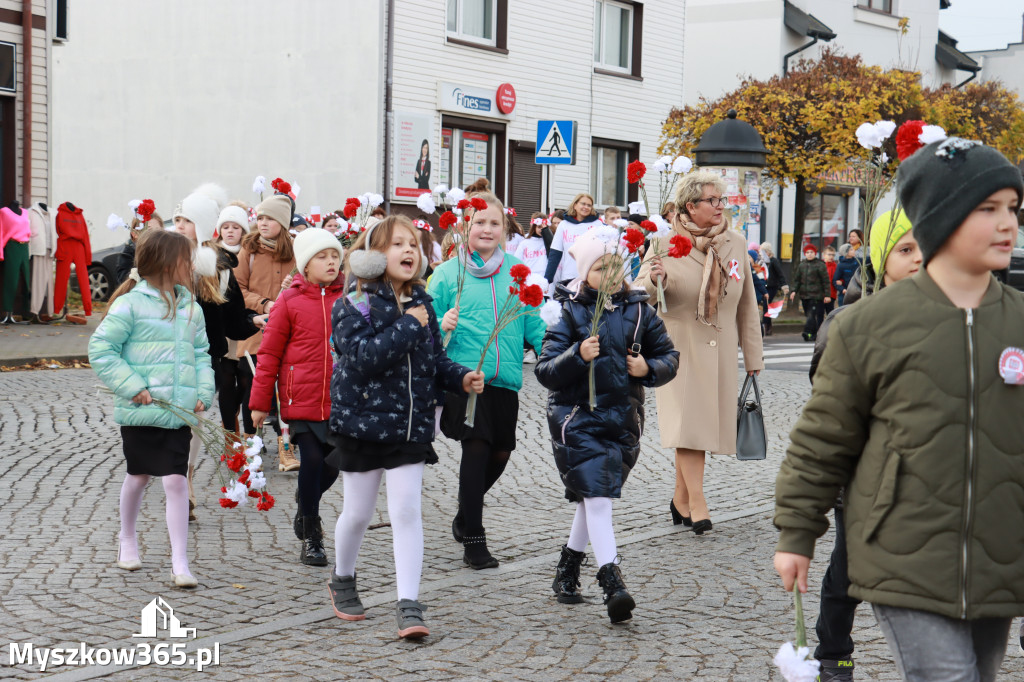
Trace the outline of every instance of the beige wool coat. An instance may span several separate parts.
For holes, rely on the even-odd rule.
[[[257,243],[257,250],[254,254],[243,247],[238,254],[238,265],[234,269],[234,275],[243,294],[246,308],[262,315],[266,312],[266,302],[276,300],[281,291],[281,284],[296,265],[294,258],[285,262],[275,260],[271,251],[261,244]],[[243,360],[246,351],[256,356],[263,338],[263,330],[243,341],[237,343],[237,357]]]
[[[661,317],[680,357],[678,373],[672,381],[655,390],[662,447],[707,450],[712,454],[731,454],[736,453],[738,349],[742,347],[745,370],[763,370],[763,349],[758,308],[743,234],[727,229],[725,245],[719,254],[727,272],[731,260],[737,261],[740,280],[727,279],[725,296],[719,301],[717,328],[703,324],[696,319],[697,305],[705,254],[694,248],[686,258],[663,257],[662,262],[666,275],[664,287],[667,310]],[[650,278],[650,259],[656,251],[668,252],[668,237],[651,242],[636,282],[651,294],[651,305],[656,304],[657,286]]]

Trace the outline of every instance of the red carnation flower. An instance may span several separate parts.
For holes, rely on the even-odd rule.
[[[519,294],[520,300],[526,305],[532,307],[540,306],[543,302],[544,296],[542,289],[539,285],[535,284],[523,287]]]
[[[643,244],[645,239],[643,233],[635,228],[629,228],[624,231],[623,237],[626,246],[629,253],[636,253]]]
[[[479,211],[486,210],[488,206],[485,200],[479,197],[473,197],[470,201],[471,206],[475,209]]]
[[[441,230],[446,230],[454,225],[458,222],[458,219],[452,211],[446,211],[440,216],[439,223]]]
[[[292,191],[292,188],[289,182],[282,181],[277,187],[277,191],[281,194],[290,195]]]
[[[261,493],[256,491],[251,490],[248,492],[248,496],[251,497],[255,498],[259,498],[261,497]]]
[[[155,204],[153,200],[149,199],[145,199],[140,204],[136,210],[142,222],[148,222],[155,211]]]
[[[909,120],[900,126],[897,132],[896,141],[897,156],[901,162],[910,156],[923,146],[919,139],[924,127],[924,122],[920,120]]]
[[[531,272],[528,266],[520,263],[511,267],[509,273],[510,275],[516,283],[522,285]]]
[[[457,203],[456,208],[460,210],[464,210],[472,206],[470,200],[466,199],[462,199]]]
[[[509,286],[509,292],[511,295],[518,296],[520,292],[519,287],[515,284],[513,284]]]
[[[268,493],[264,493],[262,498],[256,505],[258,510],[263,511],[267,511],[273,508],[275,501],[274,497]]]
[[[234,453],[231,458],[226,461],[226,465],[231,471],[236,472],[240,471],[247,463],[246,455],[242,452]]]
[[[686,236],[677,234],[671,237],[670,242],[670,248],[668,252],[669,257],[676,258],[684,257],[688,255],[692,248],[692,241]]]
[[[346,204],[343,210],[344,219],[349,220],[355,216],[358,212],[358,205],[350,204]]]
[[[219,502],[221,507],[226,508],[233,508],[238,506],[238,503],[230,499],[226,498],[219,498]]]
[[[631,185],[642,180],[646,173],[646,165],[637,159],[636,161],[629,163],[627,167],[628,181]]]
[[[284,182],[280,177],[274,179],[271,183],[271,187],[276,190],[279,188],[280,184]]]
[[[656,232],[658,228],[656,224],[652,221],[648,220],[644,220],[640,223],[640,227],[644,230],[648,232]]]
[[[247,468],[237,479],[238,483],[242,483],[248,486],[249,484],[248,478],[249,479],[250,472]]]

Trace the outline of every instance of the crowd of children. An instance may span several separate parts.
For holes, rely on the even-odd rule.
[[[621,212],[611,207],[599,219],[590,194],[577,194],[564,214],[533,213],[524,227],[485,186],[470,193],[482,203],[465,211],[465,237],[443,248],[425,223],[374,210],[347,249],[336,235],[341,213],[324,215],[319,228],[295,217],[294,199],[278,191],[254,208],[228,203],[220,188],[205,184],[186,197],[174,212],[174,229],[135,229],[123,257],[132,264],[89,345],[91,364],[113,393],[127,471],[121,487],[117,566],[130,571],[142,567],[135,526],[147,482],[159,476],[165,489],[173,584],[195,588],[187,554],[191,485],[199,444],[189,426],[218,399],[223,427],[242,438],[259,433],[270,416],[298,448],[301,465],[286,437],[278,443],[281,470],[299,469],[294,524],[302,564],[331,567],[327,583],[334,614],[349,622],[366,618],[357,583],[357,560],[384,477],[393,538],[398,636],[415,640],[430,634],[418,596],[423,564],[422,484],[425,465],[438,461],[432,443],[438,431],[461,445],[457,510],[450,529],[473,570],[498,566],[487,545],[483,504],[514,452],[525,347],[537,349],[536,378],[550,391],[547,414],[555,464],[575,512],[551,585],[559,603],[580,603],[580,569],[592,544],[609,619],[615,624],[630,619],[636,604],[622,577],[612,521],[612,506],[637,459],[644,422],[644,390],[672,381],[680,359],[645,291],[630,286],[634,258],[620,243]],[[824,347],[812,397],[796,429],[778,480],[776,525],[782,530],[775,563],[786,587],[805,586],[814,539],[828,527],[822,512],[844,491],[837,509],[837,540],[819,621],[824,660],[848,660],[848,626],[852,614],[835,605],[870,600],[906,679],[932,679],[935,670],[971,668],[989,680],[999,664],[1011,618],[1024,611],[1024,594],[1013,562],[990,559],[994,548],[1024,547],[1009,510],[1023,511],[1014,491],[1024,486],[1012,447],[1024,376],[992,358],[1024,333],[1024,299],[989,275],[1005,261],[1016,235],[1007,236],[1024,192],[1019,173],[995,151],[973,143],[947,147],[935,143],[901,166],[900,194],[914,232],[904,218],[884,239],[872,234],[872,263],[885,269],[875,300],[826,319],[837,298],[849,296],[854,274],[829,248],[820,262],[812,246],[794,273],[790,299],[800,297],[808,316],[804,336]],[[559,312],[546,323],[535,313],[516,318],[490,343],[498,312],[515,292],[515,266],[544,276]],[[947,355],[951,346],[966,353],[966,391],[951,370],[932,393],[956,398],[952,408],[907,383]],[[752,245],[747,256],[765,308],[785,283],[769,245]],[[319,500],[340,476],[344,506],[335,524],[333,563],[324,545]],[[908,554],[897,548],[909,541],[897,519],[931,526],[923,551]],[[920,624],[926,621],[944,653],[927,662]],[[927,569],[955,554],[963,568],[945,575]],[[952,450],[937,445],[962,437],[967,446],[947,465]],[[591,331],[597,305],[602,305],[600,333]],[[928,438],[922,430],[953,430],[941,439]],[[947,193],[931,175],[961,190]],[[952,485],[954,502],[938,500]]]

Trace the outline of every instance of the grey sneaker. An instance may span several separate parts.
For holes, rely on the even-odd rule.
[[[853,675],[854,665],[851,657],[837,660],[819,659],[821,665],[818,680],[821,682],[851,682],[855,679]]]
[[[357,621],[365,619],[365,612],[357,592],[355,575],[340,577],[332,572],[328,585],[334,611],[337,617],[349,621]]]
[[[430,634],[424,622],[423,615],[425,607],[415,600],[403,599],[397,603],[396,612],[398,631],[400,638],[413,639],[419,639]]]

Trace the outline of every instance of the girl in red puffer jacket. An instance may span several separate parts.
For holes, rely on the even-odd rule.
[[[275,382],[279,387],[280,415],[288,423],[302,460],[298,478],[299,507],[294,524],[295,533],[303,542],[300,559],[306,565],[323,566],[327,564],[319,515],[319,499],[338,477],[338,470],[324,461],[331,448],[327,444],[331,402],[330,383],[334,364],[331,349],[332,311],[335,301],[342,296],[344,278],[341,274],[342,244],[332,235],[322,228],[307,228],[294,239],[296,271],[290,286],[277,299],[265,328],[249,402],[255,426],[260,429],[271,407]]]

